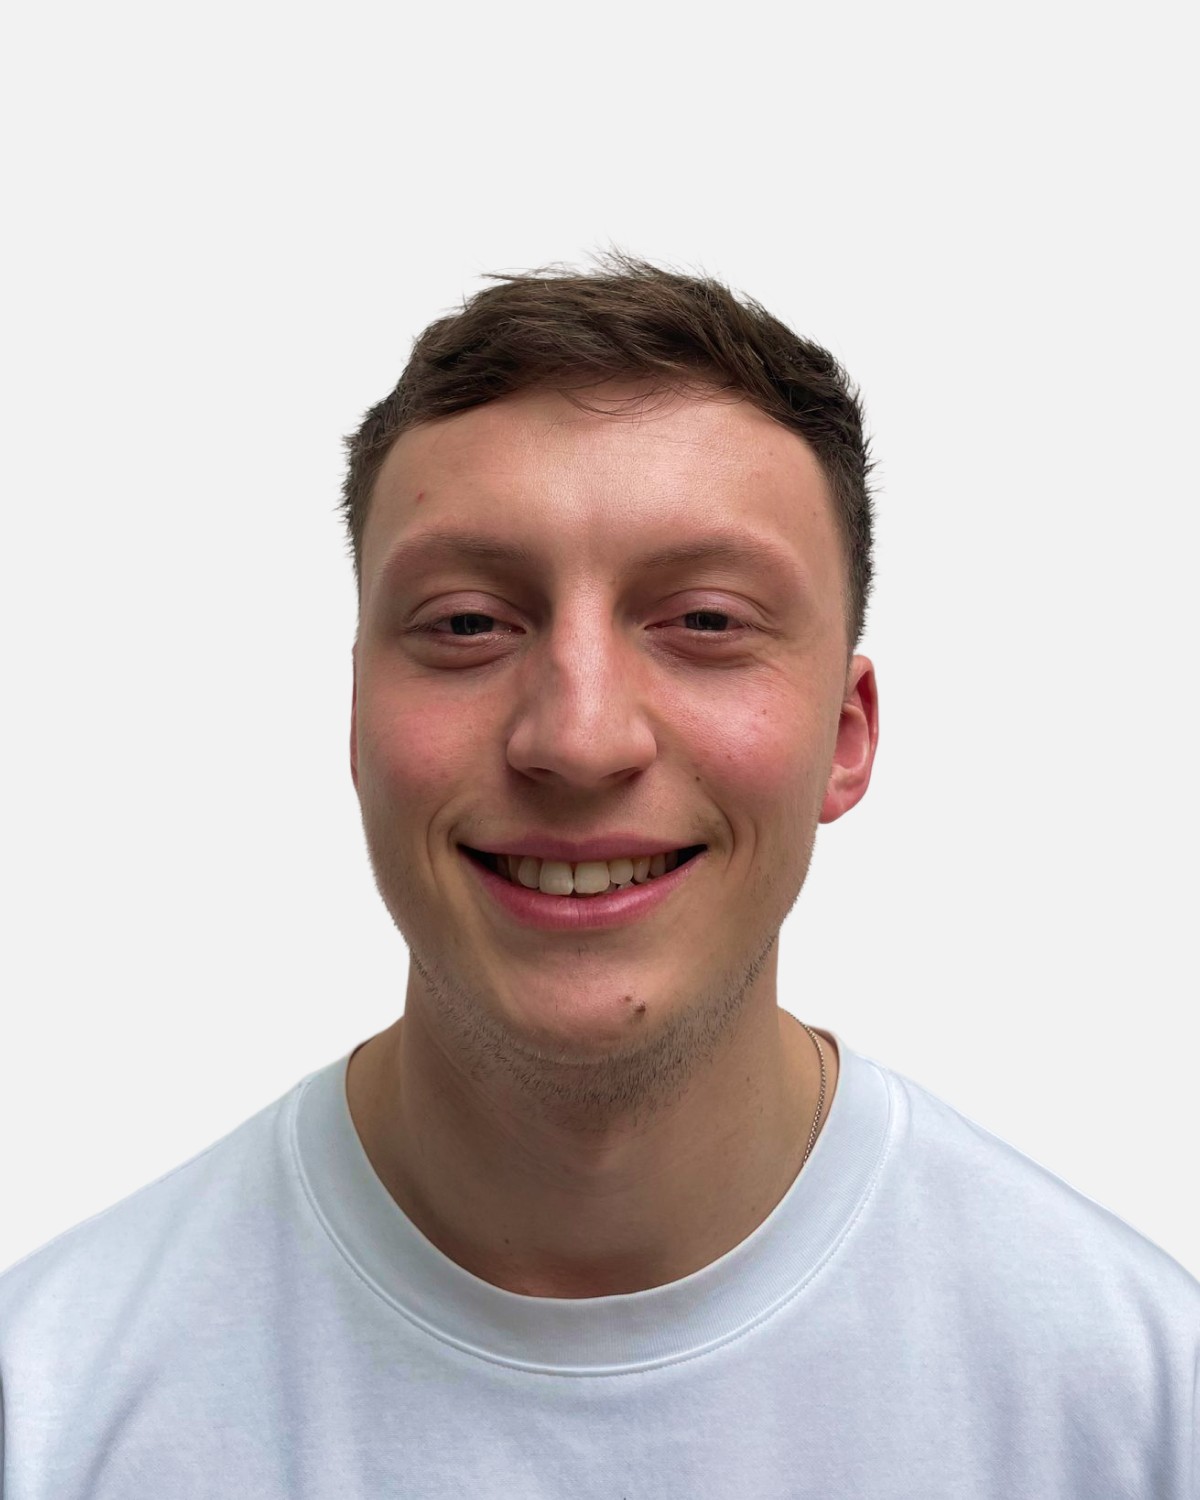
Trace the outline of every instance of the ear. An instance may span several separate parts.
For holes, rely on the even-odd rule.
[[[831,770],[821,808],[820,823],[832,822],[856,805],[865,793],[869,783],[878,740],[878,707],[874,668],[869,658],[854,655],[850,662],[839,720]]]
[[[357,641],[352,651],[352,698],[350,732],[350,761],[352,780],[357,794],[358,788],[358,752],[357,729]]]

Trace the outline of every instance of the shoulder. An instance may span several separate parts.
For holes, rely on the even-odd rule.
[[[892,1208],[910,1225],[937,1239],[944,1255],[979,1274],[979,1286],[996,1294],[1025,1294],[1055,1322],[1055,1308],[1067,1316],[1105,1307],[1120,1309],[1126,1325],[1166,1324],[1200,1341],[1200,1282],[1166,1252],[1113,1213],[913,1081],[873,1063],[883,1075],[893,1099],[894,1163],[887,1176]]]
[[[281,1152],[286,1153],[284,1120],[294,1089],[185,1162],[93,1216],[65,1230],[0,1273],[0,1365],[33,1350],[69,1347],[95,1319],[98,1310],[124,1307],[132,1321],[141,1305],[184,1274],[182,1268],[202,1261],[207,1248],[220,1241],[222,1252],[236,1258],[250,1253],[261,1219],[281,1190]]]

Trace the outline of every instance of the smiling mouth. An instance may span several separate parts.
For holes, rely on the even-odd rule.
[[[570,863],[534,857],[490,853],[459,845],[467,856],[510,883],[551,895],[565,897],[587,897],[607,894],[635,885],[648,884],[673,871],[705,851],[706,845],[700,844],[654,855]]]

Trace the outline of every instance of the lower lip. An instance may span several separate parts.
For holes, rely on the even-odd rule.
[[[460,851],[462,857],[487,892],[503,910],[523,925],[545,931],[591,931],[627,925],[640,920],[662,904],[681,885],[704,856],[701,852],[673,871],[645,882],[600,895],[576,897],[552,896],[507,880]]]

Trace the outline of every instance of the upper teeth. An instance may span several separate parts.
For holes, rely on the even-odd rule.
[[[584,861],[574,864],[529,856],[497,856],[501,872],[530,889],[538,889],[547,894],[566,896],[574,894],[598,894],[633,883],[643,883],[676,868],[678,861],[678,851],[651,856],[623,857],[605,861]]]

